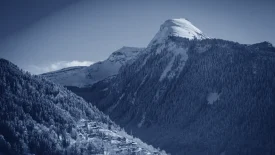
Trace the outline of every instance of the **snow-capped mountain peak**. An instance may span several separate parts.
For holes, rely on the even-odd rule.
[[[174,36],[191,39],[203,39],[207,38],[202,32],[201,30],[200,30],[196,27],[189,21],[188,20],[183,18],[178,18],[180,19],[170,19],[165,21],[160,27],[160,29],[153,39],[151,41],[149,45],[149,46],[155,44],[163,43],[169,36]]]

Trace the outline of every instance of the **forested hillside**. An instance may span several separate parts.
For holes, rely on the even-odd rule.
[[[91,96],[86,91],[85,99],[89,100],[106,113],[116,122],[143,140],[174,154],[275,154],[275,148],[275,69],[275,48],[269,43],[265,42],[252,45],[246,45],[218,39],[191,40],[178,37],[170,37],[162,44],[157,44],[147,48],[147,52],[141,56],[133,64],[123,67],[115,78],[99,82],[88,89]],[[77,94],[81,95],[82,89],[73,89]],[[102,95],[97,98],[91,97]]]
[[[47,154],[55,155],[64,154],[128,154],[165,154],[142,142],[138,139],[128,135],[114,123],[105,115],[96,108],[82,99],[61,86],[55,84],[39,76],[33,76],[20,70],[18,67],[6,60],[0,58],[0,137],[0,154],[36,154],[40,155]]]

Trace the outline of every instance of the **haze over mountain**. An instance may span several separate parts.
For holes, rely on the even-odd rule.
[[[160,30],[140,55],[132,62],[121,67],[117,75],[101,80],[88,87],[79,88],[75,87],[67,87],[74,92],[95,105],[117,123],[144,141],[173,154],[215,154],[219,155],[230,154],[273,154],[275,150],[275,100],[274,96],[275,90],[275,49],[272,44],[265,42],[249,45],[218,39],[211,39],[206,36],[186,19],[174,19],[165,21]]]

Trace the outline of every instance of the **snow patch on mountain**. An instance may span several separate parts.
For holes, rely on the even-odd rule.
[[[143,113],[141,121],[138,123],[138,128],[141,128],[145,121],[146,115],[146,113]]]
[[[163,52],[169,52],[173,54],[172,59],[171,57],[170,61],[162,73],[159,80],[160,82],[164,80],[164,78],[168,77],[169,80],[174,78],[177,74],[177,78],[179,74],[184,67],[185,63],[186,62],[188,58],[188,56],[187,51],[189,50],[181,47],[177,47],[175,43],[169,42],[168,47],[161,49],[161,51],[166,50]],[[180,60],[176,68],[173,68],[175,61],[177,57],[180,57]],[[156,53],[159,54],[159,50],[157,50]],[[159,48],[163,48],[161,45]]]
[[[110,107],[108,111],[111,112],[119,105],[120,101],[124,98],[125,94],[124,92],[119,98],[119,100],[111,107]]]
[[[140,88],[144,85],[145,81],[146,80],[148,75],[146,75],[143,79],[142,81],[134,93],[134,97],[133,95],[131,102],[133,104],[135,104],[136,97],[138,92]]]
[[[220,95],[219,93],[213,92],[214,93],[209,93],[207,97],[208,104],[210,104],[211,105],[219,99]]]
[[[166,77],[168,73],[171,69],[173,65],[175,58],[175,57],[174,55],[164,70],[160,77],[159,81],[161,81]]]

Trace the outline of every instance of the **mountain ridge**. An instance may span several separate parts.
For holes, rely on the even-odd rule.
[[[144,49],[142,48],[132,47],[128,47],[124,46],[111,54],[106,60],[95,63],[90,66],[86,67],[81,67],[65,68],[57,71],[41,74],[43,76],[54,82],[58,83],[64,86],[71,86],[82,87],[90,85],[110,76],[116,75],[121,66],[122,66],[128,63],[132,63],[137,57]]]

